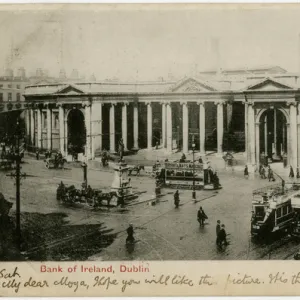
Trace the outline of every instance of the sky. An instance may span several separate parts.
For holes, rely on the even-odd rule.
[[[253,6],[228,6],[222,9],[219,5],[204,6],[198,5],[185,6],[178,4],[172,7],[165,5],[140,6],[120,5],[85,5],[83,9],[76,5],[44,6],[22,6],[22,11],[15,6],[0,6],[0,32],[1,40],[0,65],[4,68],[10,53],[11,45],[16,49],[10,66],[15,70],[23,66],[29,75],[38,68],[46,68],[51,76],[57,76],[62,66],[69,75],[73,69],[78,69],[79,74],[88,77],[93,73],[98,80],[115,77],[121,80],[155,80],[160,77],[169,78],[171,73],[176,79],[193,74],[196,70],[200,71],[215,68],[217,64],[216,56],[211,46],[212,39],[219,39],[220,67],[224,69],[241,67],[246,68],[269,65],[278,65],[292,72],[298,71],[300,54],[299,47],[300,21],[300,5],[296,6],[285,5],[283,9],[278,6],[263,6],[259,9]]]

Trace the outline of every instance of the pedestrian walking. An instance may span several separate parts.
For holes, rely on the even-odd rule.
[[[219,245],[219,233],[221,229],[221,224],[220,220],[217,220],[216,231],[216,244]]]
[[[222,247],[223,243],[225,246],[228,245],[227,238],[227,234],[225,230],[225,225],[223,224],[222,223],[221,228],[218,235],[218,246],[221,247]]]
[[[262,174],[260,174],[262,179],[266,179],[266,172],[264,167],[262,165],[261,173]]]
[[[249,166],[245,165],[244,172],[244,177],[248,179],[249,178],[249,174],[248,167]]]
[[[38,149],[36,152],[36,160],[39,160],[40,153]]]
[[[175,208],[178,208],[179,206],[180,199],[179,198],[179,192],[177,189],[176,192],[174,194],[174,200]]]
[[[290,169],[289,178],[294,178],[294,171],[291,165],[290,164]]]
[[[273,171],[269,165],[268,171],[268,175],[269,183],[271,181],[275,181],[274,175]]]
[[[201,156],[200,156],[198,161],[199,161],[200,164],[204,163],[203,162],[203,160]]]
[[[204,211],[202,207],[200,207],[197,213],[197,219],[200,224],[201,227],[205,226],[204,225],[205,218],[206,219],[208,218]]]
[[[133,243],[135,241],[134,234],[133,224],[129,224],[129,227],[127,229],[127,233],[126,244],[131,243]]]

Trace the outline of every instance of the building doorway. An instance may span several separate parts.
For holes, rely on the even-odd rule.
[[[268,109],[261,115],[260,120],[260,152],[267,156],[269,160],[275,161],[282,161],[284,154],[287,154],[287,122],[286,118],[284,114],[280,109],[275,108],[273,109]]]
[[[68,132],[67,141],[68,153],[72,154],[73,156],[77,156],[79,152],[80,153],[85,153],[86,137],[86,132],[84,115],[82,111],[78,109],[73,109],[69,112],[67,120]]]

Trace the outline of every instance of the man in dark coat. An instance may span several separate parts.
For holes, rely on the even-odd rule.
[[[294,172],[292,166],[290,166],[290,169],[289,178],[294,178]]]
[[[174,200],[175,208],[178,208],[179,206],[180,199],[179,198],[179,192],[177,189],[174,195]]]
[[[133,225],[131,224],[129,224],[129,227],[127,229],[127,234],[126,243],[133,242],[135,241],[134,236],[134,232]]]
[[[244,172],[244,177],[248,179],[249,175],[248,167],[249,166],[245,165]]]
[[[201,206],[198,211],[197,216],[198,221],[200,224],[200,226],[204,226],[204,222],[206,218],[207,220],[207,217],[203,209],[202,208]]]
[[[223,245],[221,244],[228,245],[227,238],[226,240],[227,235],[225,230],[225,226],[226,225],[222,224],[221,229],[219,232],[218,236],[219,246]]]
[[[217,240],[216,238],[216,243],[219,247],[220,242],[219,244],[219,233],[221,229],[220,220],[217,220],[216,230],[216,234]]]

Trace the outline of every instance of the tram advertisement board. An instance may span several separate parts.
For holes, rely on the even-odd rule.
[[[189,170],[193,170],[193,168],[198,171],[203,171],[203,164],[188,162],[189,163],[165,163],[165,169],[172,169]]]

